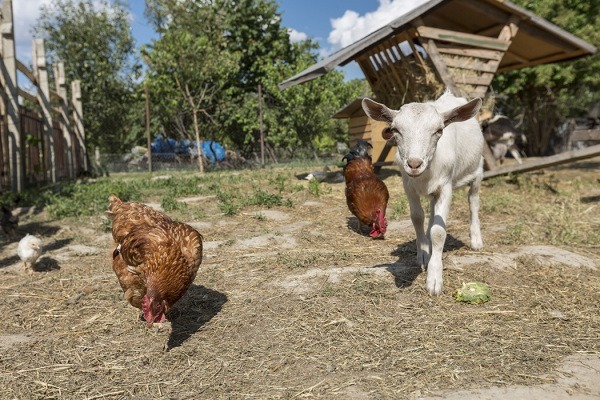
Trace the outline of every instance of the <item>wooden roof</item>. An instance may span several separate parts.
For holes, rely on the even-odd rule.
[[[439,29],[442,37],[446,31],[462,32],[466,34],[496,38],[509,21],[518,23],[518,30],[501,60],[497,72],[501,72],[548,63],[569,60],[596,53],[595,47],[538,16],[506,0],[431,0],[399,17],[388,24],[351,45],[342,49],[305,70],[279,84],[281,90],[297,84],[303,83],[323,75],[337,67],[356,60],[362,54],[379,45],[391,36],[396,35],[423,23],[432,29]],[[494,45],[493,40],[486,45]]]

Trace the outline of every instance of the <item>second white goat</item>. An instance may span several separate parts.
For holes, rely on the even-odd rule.
[[[393,110],[370,99],[363,99],[362,105],[365,112],[371,119],[387,122],[390,126],[383,131],[383,137],[388,140],[393,138],[397,146],[396,162],[400,167],[404,188],[409,202],[411,219],[416,232],[417,261],[422,268],[427,268],[426,288],[431,295],[440,295],[443,287],[443,275],[442,254],[446,236],[446,228],[452,197],[452,189],[469,183],[470,229],[471,249],[481,249],[483,245],[478,214],[480,200],[479,191],[483,175],[483,161],[482,152],[484,141],[480,126],[474,117],[480,109],[482,102],[479,98],[468,101],[446,92],[434,102],[405,104],[398,110]],[[424,231],[424,212],[420,202],[420,196],[428,196],[430,201],[430,214],[427,232]]]

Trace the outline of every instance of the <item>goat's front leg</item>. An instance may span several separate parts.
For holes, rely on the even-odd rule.
[[[430,244],[428,239],[425,234],[424,227],[424,212],[420,202],[419,195],[413,190],[405,186],[407,197],[409,203],[411,220],[415,230],[416,234],[417,264],[423,269],[426,267],[429,259]]]
[[[427,269],[426,288],[431,295],[437,295],[441,294],[443,286],[443,273],[442,256],[444,245],[446,238],[446,222],[448,218],[452,197],[452,187],[450,183],[441,188],[440,192],[431,197],[432,217],[432,221],[430,221],[430,228],[428,233],[431,241],[431,257],[429,261]]]
[[[480,198],[479,194],[481,182],[483,178],[483,173],[481,172],[470,185],[468,194],[470,213],[470,234],[471,248],[474,250],[478,250],[482,248],[483,244],[478,213],[479,213],[480,202]]]

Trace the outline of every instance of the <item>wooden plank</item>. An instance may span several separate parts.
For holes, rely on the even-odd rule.
[[[364,54],[358,59],[358,63],[363,73],[369,82],[373,84],[377,81],[377,74],[372,65],[368,56],[368,55]]]
[[[355,117],[351,117],[349,120],[349,126],[350,128],[358,126],[364,126],[368,124],[369,120],[368,116],[364,115],[364,116]]]
[[[17,91],[18,95],[30,101],[35,104],[38,104],[38,98],[20,88],[17,88]]]
[[[600,155],[600,144],[581,149],[569,151],[552,156],[545,157],[535,160],[523,162],[523,163],[510,166],[496,168],[493,170],[484,172],[484,179],[511,173],[521,173],[573,162],[594,157]]]
[[[474,85],[489,86],[494,76],[494,75],[489,73],[485,73],[480,75],[474,75],[464,74],[459,71],[455,70],[450,72],[454,79],[454,82],[458,84],[467,84]]]
[[[49,175],[49,180],[55,184],[57,181],[57,176],[56,159],[53,130],[53,121],[50,100],[50,91],[44,43],[43,39],[34,39],[33,52],[33,69],[38,81],[38,91],[37,95],[39,104],[42,112],[44,124],[44,147],[46,170]]]
[[[377,51],[374,49],[369,52],[370,56],[369,57],[379,76],[378,82],[382,86],[384,91],[391,94],[392,89],[389,85],[388,81],[385,79],[386,75],[383,65],[381,61],[378,56]]]
[[[511,43],[513,38],[517,35],[519,27],[518,26],[520,19],[516,15],[511,15],[504,27],[502,29],[497,39]]]
[[[444,41],[454,43],[458,43],[471,46],[495,50],[506,51],[510,44],[499,39],[476,35],[424,26],[419,26],[417,30],[420,36],[429,39]]]
[[[370,130],[360,129],[355,129],[357,130],[352,130],[348,133],[351,137],[369,135],[370,137]]]
[[[458,47],[454,44],[437,43],[437,46],[440,53],[449,54],[459,55],[469,57],[474,57],[482,59],[487,59],[492,60],[499,61],[504,57],[504,52],[502,51],[489,50],[473,48],[466,48]]]
[[[428,40],[426,46],[426,50],[429,55],[431,60],[439,74],[443,82],[446,86],[456,97],[461,95],[448,69],[438,51],[434,40]]]
[[[483,153],[482,153],[484,160],[484,164],[488,171],[492,171],[496,170],[496,161],[490,148],[486,141],[485,143],[484,141],[483,148]]]
[[[470,8],[484,15],[489,18],[491,18],[497,22],[502,23],[508,19],[512,15],[508,12],[500,9],[489,4],[485,1],[459,0],[458,1],[461,6]]]
[[[407,89],[398,74],[395,67],[396,61],[394,55],[389,53],[392,51],[382,45],[377,47],[386,59],[389,64],[394,80],[398,84],[398,89],[404,91],[406,94]]]
[[[37,86],[37,80],[33,73],[20,61],[17,58],[16,61],[17,70],[24,74],[33,84]]]
[[[471,91],[471,98],[475,98],[477,97],[484,98],[486,93],[488,89],[488,86],[477,86],[476,88]]]
[[[571,141],[600,141],[600,129],[579,129],[573,131],[571,135]]]
[[[71,83],[71,89],[73,109],[72,116],[76,135],[79,142],[79,146],[78,150],[80,154],[80,163],[82,164],[77,167],[79,168],[83,167],[83,171],[87,172],[88,170],[85,140],[85,132],[83,122],[83,111],[81,95],[81,87],[80,80],[73,80]]]
[[[484,72],[495,73],[499,64],[496,62],[486,63],[488,62],[482,62],[476,59],[460,59],[453,57],[447,56],[443,56],[443,60],[448,67],[453,67]]]
[[[1,5],[0,34],[1,63],[0,74],[0,83],[3,89],[3,94],[0,98],[1,110],[4,117],[4,133],[8,140],[8,159],[4,164],[7,168],[1,172],[10,179],[11,188],[12,192],[20,192],[24,189],[25,181],[25,162],[22,149],[22,138],[20,130],[21,125],[19,112],[17,82],[17,64],[16,55],[12,0],[4,0]]]
[[[349,129],[349,133],[352,135],[367,131],[370,131],[370,129],[368,125],[362,125],[364,126],[359,126],[353,127]]]

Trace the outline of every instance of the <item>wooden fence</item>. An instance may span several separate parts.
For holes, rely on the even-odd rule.
[[[44,42],[40,39],[34,39],[32,69],[28,68],[15,57],[14,25],[11,0],[3,0],[0,18],[0,87],[2,92],[0,98],[0,192],[8,191],[19,192],[28,187],[33,187],[41,184],[72,179],[88,171],[80,85],[79,81],[71,82],[71,97],[69,100],[63,62],[53,65],[54,85],[55,90],[51,90],[45,55]],[[22,89],[17,83],[17,70],[35,86],[35,95]]]

